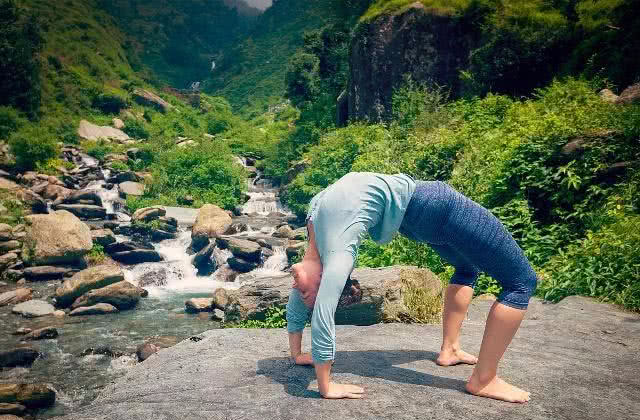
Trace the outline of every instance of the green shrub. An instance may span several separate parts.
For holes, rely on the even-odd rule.
[[[246,320],[235,323],[227,323],[223,326],[226,328],[284,328],[287,326],[286,315],[286,307],[282,306],[270,306],[265,312],[264,319],[254,319]]]
[[[127,108],[128,105],[126,100],[120,96],[115,94],[106,93],[102,93],[93,98],[92,107],[97,109],[106,114],[118,114],[123,109]]]
[[[229,129],[231,125],[225,117],[210,115],[207,120],[207,133],[214,135],[219,134]]]
[[[25,121],[14,108],[10,107],[0,106],[0,139],[5,139],[18,130],[25,122]]]
[[[105,141],[95,142],[89,143],[89,145],[86,149],[88,155],[93,157],[97,159],[102,162],[103,162],[107,154],[112,153],[113,149],[109,143]]]
[[[55,137],[45,129],[37,126],[30,126],[13,135],[10,139],[9,143],[11,152],[16,158],[16,164],[18,168],[30,170],[35,168],[37,164],[42,164],[54,158],[58,155],[58,149]]]
[[[147,130],[142,122],[135,119],[127,119],[123,131],[131,137],[137,139],[148,139],[150,136],[150,134]]]
[[[129,166],[123,162],[119,161],[115,161],[110,163],[109,167],[113,170],[119,172],[124,172],[129,170]]]
[[[104,251],[104,247],[100,244],[94,243],[90,251],[86,257],[87,263],[91,266],[98,265],[104,262],[106,258],[106,255]]]

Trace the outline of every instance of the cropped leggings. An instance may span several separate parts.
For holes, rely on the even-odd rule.
[[[450,283],[474,287],[480,272],[484,272],[498,281],[503,288],[498,300],[502,304],[519,309],[526,309],[530,298],[536,289],[537,281],[536,275],[529,262],[511,235],[497,218],[486,209],[455,190],[447,184],[439,181],[418,181],[415,191],[410,201],[399,232],[408,238],[429,244],[441,257],[456,269]]]

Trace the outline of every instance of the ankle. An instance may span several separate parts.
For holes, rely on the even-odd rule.
[[[478,373],[476,368],[472,374],[468,381],[468,384],[483,387],[493,381],[497,376],[497,372],[482,372]]]
[[[454,343],[443,343],[441,347],[441,352],[454,353],[458,352],[460,350],[460,346],[458,342]]]

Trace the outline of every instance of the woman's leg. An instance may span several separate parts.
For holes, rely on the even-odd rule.
[[[455,191],[455,197],[450,216],[443,230],[448,245],[480,271],[484,272],[496,279],[502,287],[503,291],[489,313],[477,364],[466,388],[471,394],[512,402],[525,402],[529,400],[529,393],[507,383],[500,379],[497,375],[498,364],[516,332],[524,316],[529,299],[536,287],[536,275],[520,248],[500,221],[486,209]]]
[[[468,308],[473,296],[473,287],[478,276],[478,271],[452,249],[445,245],[430,245],[447,262],[457,268],[446,291],[445,296],[443,319],[443,339],[441,349],[436,363],[442,366],[450,366],[460,364],[473,364],[477,363],[477,358],[461,349],[459,341],[461,327],[467,313]]]

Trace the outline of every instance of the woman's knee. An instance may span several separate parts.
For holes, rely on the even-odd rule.
[[[498,299],[499,302],[518,309],[526,310],[531,297],[533,296],[537,288],[537,277],[532,268],[526,275],[511,282],[502,285],[503,289]]]
[[[456,268],[455,272],[450,281],[450,284],[455,284],[465,286],[474,287],[477,280],[479,276],[479,272],[477,269],[469,267],[465,267],[463,268]]]

